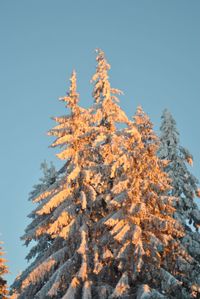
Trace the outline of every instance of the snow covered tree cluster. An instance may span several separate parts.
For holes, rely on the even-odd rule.
[[[26,259],[32,261],[25,271],[16,279],[11,288],[11,298],[24,299],[92,299],[137,298],[135,299],[200,298],[200,235],[198,231],[200,223],[200,212],[194,200],[195,196],[199,196],[198,181],[188,170],[187,163],[192,164],[192,155],[179,144],[179,137],[173,117],[166,109],[163,114],[160,140],[155,134],[152,123],[140,106],[131,121],[118,104],[121,91],[110,86],[108,74],[110,67],[102,50],[97,50],[97,60],[96,72],[92,78],[94,104],[87,109],[80,107],[76,81],[76,72],[72,73],[69,93],[61,99],[70,112],[54,119],[57,124],[48,133],[56,138],[51,146],[59,148],[58,158],[63,160],[63,167],[57,171],[53,165],[48,166],[46,162],[42,163],[43,177],[30,194],[30,198],[35,204],[35,208],[29,216],[31,220],[22,238],[27,246],[33,240],[33,245]]]

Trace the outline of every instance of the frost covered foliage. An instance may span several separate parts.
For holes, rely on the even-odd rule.
[[[71,299],[154,298],[194,298],[199,291],[200,266],[179,240],[184,237],[184,226],[172,216],[175,212],[174,198],[168,194],[171,187],[167,174],[162,171],[163,163],[157,156],[158,140],[153,131],[152,124],[147,116],[139,106],[132,122],[117,104],[120,91],[111,87],[108,75],[110,67],[102,50],[97,50],[97,64],[96,71],[92,79],[94,104],[88,109],[80,107],[76,84],[76,72],[72,73],[69,93],[61,98],[71,113],[53,119],[58,123],[48,134],[56,138],[52,145],[61,149],[57,156],[64,162],[61,170],[57,172],[50,184],[45,181],[32,192],[31,198],[38,206],[31,214],[32,222],[27,228],[23,237],[27,246],[33,239],[36,243],[27,259],[34,258],[33,263],[14,281],[11,298],[60,299]],[[123,129],[118,129],[118,123],[123,123]]]
[[[8,295],[7,284],[6,280],[3,277],[4,275],[8,273],[8,269],[6,265],[6,260],[2,257],[3,255],[2,247],[0,245],[0,299],[5,299],[9,298],[6,296]]]
[[[176,216],[184,225],[188,227],[188,222],[185,221],[189,219],[189,223],[194,225],[197,231],[200,225],[200,212],[197,205],[194,200],[195,196],[200,197],[200,189],[198,189],[198,180],[193,176],[189,170],[187,165],[193,165],[193,158],[189,151],[180,145],[179,140],[179,134],[176,127],[176,123],[172,116],[170,112],[166,109],[163,113],[162,118],[162,122],[160,130],[161,132],[160,140],[161,142],[160,148],[158,153],[160,158],[168,161],[168,162],[164,169],[168,174],[171,179],[171,184],[173,188],[171,194],[177,197],[176,206]]]

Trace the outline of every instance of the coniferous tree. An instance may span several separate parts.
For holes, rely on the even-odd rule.
[[[194,200],[195,196],[200,196],[200,191],[198,187],[198,181],[188,168],[187,164],[192,165],[193,161],[193,158],[189,151],[180,145],[179,137],[179,133],[176,126],[176,122],[170,112],[166,108],[162,115],[161,133],[160,140],[161,141],[160,148],[158,153],[161,158],[167,160],[167,165],[164,169],[168,174],[171,179],[171,184],[173,188],[170,193],[176,197],[175,205],[176,209],[174,215],[186,228],[185,236],[183,237],[181,241],[187,249],[191,256],[200,263],[200,235],[198,231],[200,223],[200,210]],[[200,284],[200,276],[197,272],[198,280]],[[193,227],[190,227],[192,223]]]
[[[76,75],[74,71],[71,78],[71,83],[70,90],[65,97],[61,98],[71,110],[71,114],[65,116],[53,118],[59,123],[48,134],[58,137],[51,147],[59,146],[63,149],[57,156],[66,162],[60,173],[60,178],[46,190],[34,198],[32,201],[41,203],[34,212],[43,220],[39,224],[28,228],[24,237],[28,242],[33,239],[37,241],[47,234],[52,241],[42,255],[38,256],[32,264],[13,285],[13,297],[22,298],[62,298],[72,298],[75,296],[80,284],[84,284],[83,288],[83,292],[87,293],[89,288],[90,283],[87,279],[87,245],[88,225],[85,210],[90,208],[90,202],[95,194],[88,177],[87,168],[90,163],[87,158],[87,148],[84,148],[85,143],[89,144],[89,137],[87,133],[89,114],[86,109],[81,108],[78,104],[79,96],[76,90]],[[90,150],[90,159],[93,153]]]
[[[6,260],[2,257],[3,255],[2,247],[0,245],[0,299],[5,299],[9,298],[6,296],[8,295],[7,284],[6,280],[3,277],[4,275],[8,273],[8,269],[5,263],[6,263]],[[0,244],[2,244],[1,242]]]
[[[180,285],[183,287],[178,291],[172,292],[174,298],[190,298],[189,296],[195,295],[198,289],[198,293],[199,295],[200,273],[200,268],[199,260],[196,260],[190,250],[188,250],[187,242],[182,242],[182,240],[186,238],[187,235],[185,229],[184,223],[177,217],[174,218],[183,225],[184,233],[184,238],[180,237],[180,235],[174,236],[174,241],[178,244],[177,252],[175,249],[174,255],[178,254],[177,255],[176,262],[172,258],[171,262],[168,256],[167,259],[167,264],[165,261],[165,266],[174,267],[172,274],[174,273],[174,277],[180,279]],[[152,144],[155,144],[154,151],[155,155],[155,148],[160,149],[161,145],[157,137],[153,131],[153,127],[147,115],[143,112],[141,107],[138,107],[135,117],[135,122],[140,133],[141,133],[142,139],[146,140],[145,144],[149,154],[151,153]],[[173,208],[174,207],[177,208],[176,204],[177,202],[176,194],[174,189],[173,180],[169,178],[168,183],[171,185],[166,194],[171,196],[173,207],[171,206],[171,218],[178,212],[175,208],[173,212]],[[161,169],[165,168],[167,163],[166,159],[162,159],[160,162]],[[165,209],[161,201],[159,204],[159,208],[161,212]],[[184,153],[188,153],[187,160],[190,161],[191,157],[189,153],[184,149]],[[151,164],[152,158],[149,159],[149,165]],[[170,291],[174,289],[168,290],[171,297]],[[167,288],[167,283],[165,283],[165,284]],[[184,290],[184,286],[187,288]],[[181,272],[183,276],[181,277]]]
[[[172,195],[177,197],[178,199],[176,203],[176,214],[180,221],[187,227],[189,222],[195,226],[197,230],[200,224],[200,212],[194,200],[195,195],[200,197],[200,189],[198,189],[198,180],[192,175],[187,166],[187,164],[193,165],[193,158],[189,151],[185,148],[180,145],[179,139],[179,135],[178,131],[176,127],[176,122],[169,111],[165,109],[162,116],[162,122],[160,130],[161,132],[160,141],[161,143],[160,148],[158,153],[160,158],[163,159],[168,160],[168,164],[165,169],[171,179],[171,184],[173,188],[171,192]]]

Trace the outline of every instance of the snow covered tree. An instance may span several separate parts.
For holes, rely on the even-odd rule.
[[[162,122],[160,130],[161,132],[160,141],[161,143],[160,148],[158,153],[160,158],[169,161],[165,169],[171,179],[171,184],[173,188],[171,192],[172,195],[177,197],[176,206],[176,217],[188,228],[188,222],[196,227],[197,231],[200,224],[200,212],[197,205],[194,200],[195,196],[200,196],[200,189],[198,189],[198,180],[192,175],[187,166],[187,164],[192,165],[193,161],[193,157],[188,150],[180,145],[179,138],[179,134],[176,127],[176,123],[170,112],[166,109],[165,109],[162,116]]]
[[[9,298],[6,296],[8,295],[7,284],[6,280],[3,277],[4,275],[8,273],[8,269],[5,263],[6,263],[6,260],[2,257],[3,255],[2,247],[0,245],[0,299],[5,299]],[[2,244],[1,242],[0,244]]]
[[[89,225],[86,210],[90,211],[91,202],[95,196],[95,192],[91,185],[88,175],[87,167],[90,167],[90,161],[93,155],[91,149],[89,156],[87,148],[90,143],[90,138],[87,134],[88,122],[91,117],[86,109],[81,108],[78,104],[79,96],[76,90],[76,72],[72,73],[70,90],[65,97],[61,98],[71,110],[71,114],[64,116],[53,118],[58,124],[49,133],[57,138],[52,145],[52,147],[58,146],[62,148],[62,152],[56,155],[66,163],[60,172],[59,178],[48,188],[38,195],[34,196],[33,201],[41,203],[34,212],[37,216],[37,222],[28,226],[24,238],[28,244],[32,240],[38,241],[47,235],[51,242],[46,246],[42,255],[38,255],[35,260],[22,274],[15,282],[12,287],[13,293],[12,298],[62,298],[73,298],[77,292],[83,291],[85,298],[89,295],[90,282],[87,278],[87,268],[88,260],[87,251],[88,227]]]
[[[168,254],[172,253],[172,261],[168,255],[167,259],[167,263],[165,263],[165,268],[173,266],[173,272],[168,270],[175,279],[180,280],[178,283],[181,288],[172,295],[176,298],[190,298],[194,292],[195,294],[198,289],[198,295],[200,290],[199,288],[200,282],[200,266],[199,261],[197,261],[188,249],[187,244],[182,242],[182,237],[186,235],[184,224],[179,218],[175,218],[176,222],[174,225],[175,228],[178,223],[178,226],[183,225],[182,230],[183,234],[181,238],[181,227],[180,230],[180,234],[174,235],[174,241],[175,247],[178,246],[176,251],[175,249],[170,250]],[[139,132],[144,143],[149,157],[149,162],[146,163],[149,165],[149,171],[154,159],[151,155],[153,150],[153,154],[154,156],[160,147],[160,141],[157,137],[153,131],[153,126],[148,117],[143,111],[141,107],[138,107],[136,114],[134,118]],[[173,183],[170,178],[167,180],[169,185],[166,189],[165,196],[167,195],[171,199],[171,203],[169,207],[169,213],[171,218],[174,217],[176,205],[176,201],[174,187]],[[165,214],[165,206],[162,201],[162,196],[159,196],[159,208],[160,212]],[[158,175],[157,179],[155,180],[156,184],[151,185],[156,187],[156,192],[161,188],[160,183],[160,177],[163,175]],[[158,160],[159,165],[161,172],[166,166],[166,159]],[[164,283],[164,279],[163,282],[161,281],[162,288],[165,290],[169,281]],[[153,172],[152,170],[149,177],[148,181],[151,181]],[[170,221],[172,226],[174,221]],[[162,274],[161,276],[160,276],[162,281]],[[169,291],[170,296],[171,296],[170,292],[170,288]],[[170,234],[169,228],[168,233]],[[173,234],[171,232],[171,237]],[[177,255],[175,259],[176,253]]]
[[[198,180],[191,173],[188,168],[187,164],[192,165],[193,160],[192,156],[187,149],[183,148],[180,144],[179,138],[179,134],[176,126],[176,122],[173,117],[171,113],[165,108],[162,115],[161,133],[160,140],[161,141],[160,148],[158,154],[162,159],[167,160],[167,164],[164,168],[168,174],[171,179],[171,184],[174,188],[170,191],[172,195],[176,196],[175,206],[176,210],[173,216],[180,221],[185,226],[186,230],[185,234],[181,241],[184,246],[185,246],[192,257],[200,263],[200,235],[198,231],[200,223],[200,211],[197,205],[194,200],[195,196],[200,196],[200,191],[198,187]],[[193,228],[192,230],[191,223],[196,228],[195,232]]]

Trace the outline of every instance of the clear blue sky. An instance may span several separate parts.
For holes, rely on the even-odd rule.
[[[53,0],[0,0],[0,105],[1,121],[0,176],[0,239],[4,241],[4,246],[12,275],[8,276],[9,282],[13,280],[17,273],[26,267],[25,256],[26,250],[19,239],[28,223],[27,214],[34,208],[28,200],[28,194],[40,176],[39,166],[44,159],[56,161],[55,152],[48,147],[52,139],[45,134],[54,124],[49,117],[66,113],[64,105],[56,99],[65,94],[67,82],[73,68],[77,69],[79,91],[81,95],[83,107],[91,104],[91,88],[89,81],[95,69],[95,58],[94,49],[98,47],[103,49],[112,67],[110,75],[113,87],[122,89],[125,94],[121,99],[121,106],[130,116],[134,113],[137,105],[141,103],[145,111],[149,114],[157,129],[159,127],[161,111],[166,107],[170,109],[176,119],[181,136],[181,143],[190,149],[195,159],[194,174],[200,178],[200,136],[199,132],[200,122],[200,17],[200,0],[178,0],[100,0],[79,0]]]

